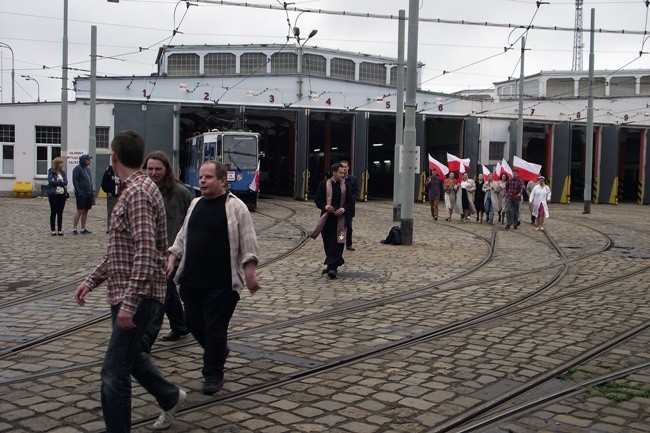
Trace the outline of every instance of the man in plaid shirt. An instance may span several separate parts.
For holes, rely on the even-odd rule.
[[[509,179],[506,183],[505,211],[506,213],[506,230],[513,226],[514,229],[517,229],[520,222],[520,205],[524,188],[525,190],[524,182],[519,178],[517,170],[513,170],[513,177]]]
[[[157,186],[141,168],[144,156],[144,139],[134,131],[123,131],[115,136],[111,144],[111,162],[116,175],[124,180],[120,197],[112,213],[109,231],[109,244],[107,254],[90,275],[76,288],[75,299],[79,305],[84,305],[86,296],[92,289],[107,280],[108,299],[111,305],[112,331],[101,371],[101,401],[107,432],[129,432],[131,427],[131,375],[154,396],[163,411],[153,426],[156,430],[170,427],[176,411],[186,398],[186,392],[165,379],[142,349],[142,338],[146,329],[162,310],[166,288],[165,278],[167,239],[166,218],[163,198]]]

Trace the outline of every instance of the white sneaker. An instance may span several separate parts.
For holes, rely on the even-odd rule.
[[[160,415],[153,425],[153,428],[157,430],[162,430],[166,429],[170,427],[174,420],[174,416],[179,408],[184,402],[186,400],[187,394],[185,391],[179,388],[179,394],[178,401],[175,406],[170,409],[166,411],[162,411]]]

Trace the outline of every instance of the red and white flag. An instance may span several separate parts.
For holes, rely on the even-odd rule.
[[[441,179],[445,179],[448,173],[449,173],[449,169],[443,164],[438,161],[429,154],[428,153],[428,158],[429,164],[428,162],[429,169],[436,171],[438,175]]]
[[[514,155],[513,160],[513,167],[518,170],[519,176],[522,180],[531,181],[536,181],[540,174],[542,166],[538,164],[528,162]]]
[[[512,178],[513,176],[512,170],[509,165],[505,159],[502,159],[501,164],[501,174],[506,174],[508,178]]]
[[[447,165],[450,171],[459,171],[461,166],[463,166],[465,170],[470,168],[470,158],[461,159],[454,155],[447,153]]]
[[[490,172],[488,168],[486,167],[488,166],[482,165],[482,169],[484,177],[487,178],[488,175],[490,175]]]
[[[259,191],[259,187],[260,169],[260,161],[258,161],[258,163],[253,180],[252,181],[248,186],[249,190],[255,192]]]
[[[502,171],[502,167],[500,162],[497,162],[494,172],[494,178],[496,179],[500,179],[501,177]]]

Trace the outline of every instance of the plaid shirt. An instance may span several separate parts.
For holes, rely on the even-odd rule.
[[[513,177],[506,182],[506,196],[510,198],[515,201],[521,200],[521,195],[525,189],[524,182],[519,178],[515,178]]]
[[[122,303],[121,308],[134,314],[141,300],[147,298],[152,298],[164,304],[166,287],[165,270],[166,266],[167,235],[165,209],[163,198],[156,184],[142,171],[137,171],[124,181],[119,199],[112,213],[109,231],[109,244],[107,254],[97,267],[86,279],[84,283],[91,289],[108,279],[108,298],[111,305]]]

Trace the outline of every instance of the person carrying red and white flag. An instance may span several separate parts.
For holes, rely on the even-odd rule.
[[[470,158],[462,159],[454,155],[447,153],[447,165],[450,171],[459,171],[462,165],[465,170],[470,168]]]
[[[538,164],[528,162],[514,155],[513,160],[513,167],[518,170],[519,176],[522,180],[529,181],[537,181],[541,171],[542,166]]]
[[[505,159],[502,159],[501,164],[501,175],[504,174],[506,174],[509,179],[513,177],[513,173],[511,168]]]
[[[255,173],[254,177],[251,182],[248,186],[249,190],[253,191],[254,192],[258,192],[259,190],[260,167],[260,161],[258,161],[258,164]]]
[[[428,153],[428,158],[429,164],[428,162],[429,169],[436,171],[436,172],[441,179],[444,180],[449,172],[449,169],[443,164],[438,161],[429,154]]]

